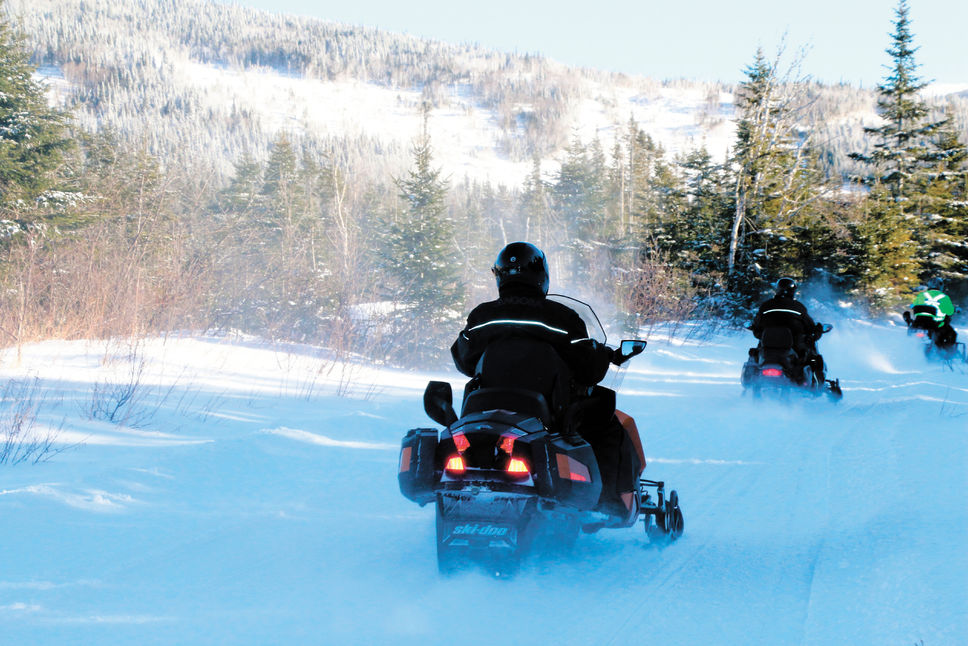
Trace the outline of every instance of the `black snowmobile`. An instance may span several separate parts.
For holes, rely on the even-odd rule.
[[[429,417],[446,428],[421,428],[409,430],[402,442],[398,478],[402,495],[422,505],[436,504],[436,547],[439,572],[449,573],[466,566],[481,566],[495,575],[512,575],[529,552],[571,545],[582,531],[591,533],[607,527],[632,527],[640,518],[651,541],[673,541],[683,532],[683,518],[675,490],[666,494],[664,481],[640,480],[632,511],[618,516],[599,507],[603,481],[592,446],[576,433],[569,433],[566,427],[577,412],[573,407],[563,415],[554,414],[545,394],[520,388],[474,388],[473,379],[465,393],[460,417],[454,412],[450,383],[431,381],[424,392],[424,407]],[[619,366],[645,349],[646,341],[625,340],[616,352],[612,362]],[[615,391],[596,385],[593,395],[576,407],[591,405],[614,408]],[[594,317],[589,307],[575,300],[568,305],[583,315],[587,324],[593,320],[604,344],[604,334],[598,321],[579,309],[581,305]],[[539,364],[553,366],[553,360]]]
[[[784,397],[791,393],[803,393],[815,396],[826,395],[834,400],[840,400],[843,395],[838,379],[830,380],[825,378],[823,361],[819,356],[803,364],[794,347],[794,339],[791,330],[785,327],[770,327],[763,330],[757,347],[749,349],[749,356],[742,369],[741,380],[745,393],[748,389],[756,397],[766,394]],[[831,331],[832,324],[821,324],[821,335]]]
[[[955,341],[956,335],[950,328],[950,323],[945,324],[948,330],[941,329],[932,317],[916,316],[912,317],[910,312],[906,311],[902,314],[907,327],[907,333],[924,341],[924,354],[927,359],[946,362],[957,361],[968,362],[968,350],[963,342]],[[918,305],[913,308],[914,312],[924,311],[933,314],[933,308]]]

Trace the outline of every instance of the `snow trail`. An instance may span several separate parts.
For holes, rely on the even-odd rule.
[[[968,512],[963,499],[968,483],[968,375],[927,362],[901,328],[844,321],[820,343],[832,376],[841,377],[846,395],[841,403],[797,398],[785,403],[742,397],[738,377],[751,337],[723,332],[704,343],[655,339],[627,372],[617,404],[636,418],[650,463],[645,474],[680,492],[686,533],[671,547],[651,546],[640,527],[581,536],[572,550],[535,557],[514,580],[496,580],[474,571],[443,579],[435,573],[433,507],[417,507],[398,494],[396,448],[406,428],[433,426],[423,415],[420,392],[427,379],[444,377],[460,387],[459,376],[362,369],[360,396],[340,398],[319,368],[324,356],[308,348],[288,359],[253,340],[177,339],[142,344],[150,390],[143,405],[157,408],[146,427],[135,429],[86,418],[87,392],[105,377],[98,344],[55,342],[25,347],[21,367],[0,355],[0,378],[38,378],[49,394],[36,423],[93,439],[42,464],[0,465],[0,550],[5,556],[0,582],[0,629],[12,644],[394,643],[399,644],[494,644],[496,630],[512,642],[637,644],[658,637],[675,644],[949,644],[968,640]]]

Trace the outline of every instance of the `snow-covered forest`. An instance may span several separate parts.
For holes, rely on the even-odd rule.
[[[931,360],[897,315],[921,284],[936,278],[963,308],[968,299],[968,94],[929,86],[917,60],[917,5],[902,0],[883,16],[885,77],[879,89],[819,85],[800,75],[796,52],[761,52],[754,44],[738,85],[638,78],[563,66],[539,56],[509,54],[196,0],[0,0],[0,519],[0,642],[15,644],[424,644],[461,643],[887,644],[930,646],[968,642],[968,506],[967,363]],[[650,477],[668,480],[681,495],[687,529],[676,543],[659,546],[637,527],[582,535],[570,551],[533,555],[511,581],[470,570],[447,579],[436,570],[434,512],[400,496],[396,475],[401,438],[408,428],[428,426],[420,393],[429,378],[464,387],[447,353],[471,306],[495,295],[491,264],[505,242],[534,241],[549,255],[552,289],[593,303],[613,343],[629,336],[649,339],[646,353],[605,380],[641,430]],[[830,377],[841,379],[843,401],[793,397],[774,401],[743,396],[739,376],[753,338],[744,328],[754,307],[780,275],[794,277],[814,317],[835,326],[820,342]]]
[[[440,356],[441,341],[464,310],[492,290],[487,271],[497,249],[512,239],[529,239],[548,251],[557,287],[595,296],[627,321],[744,317],[751,303],[781,275],[823,282],[877,309],[896,306],[927,276],[942,277],[956,294],[965,290],[968,262],[965,244],[965,96],[928,94],[917,73],[907,5],[899,5],[894,17],[895,69],[879,92],[819,85],[799,76],[796,56],[751,49],[750,63],[737,87],[636,78],[563,67],[539,57],[511,55],[194,0],[39,0],[8,0],[4,47],[16,82],[10,93],[11,162],[4,185],[5,262],[2,322],[14,340],[190,329],[237,329],[270,337],[356,349],[375,359],[407,362]],[[31,133],[17,120],[27,113]]]

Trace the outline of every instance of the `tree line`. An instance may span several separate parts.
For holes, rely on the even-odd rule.
[[[0,214],[3,227],[0,267],[0,331],[14,344],[41,338],[137,335],[187,329],[239,330],[268,338],[324,344],[340,354],[404,363],[441,360],[468,307],[494,294],[488,268],[502,245],[517,239],[531,240],[548,252],[555,285],[614,308],[629,324],[700,317],[741,321],[779,276],[822,281],[881,310],[899,305],[927,278],[942,277],[953,296],[968,294],[967,154],[955,115],[938,117],[922,99],[908,5],[902,0],[895,10],[889,55],[893,67],[877,91],[882,124],[865,130],[866,143],[850,157],[851,177],[832,170],[824,130],[805,126],[818,103],[814,84],[757,50],[736,93],[737,133],[728,158],[719,161],[704,149],[671,156],[632,118],[608,149],[599,141],[572,136],[560,165],[546,169],[539,153],[532,154],[532,170],[519,188],[443,177],[427,127],[433,101],[423,104],[423,129],[415,134],[403,173],[364,173],[350,161],[344,141],[320,142],[284,132],[272,142],[266,155],[238,154],[227,179],[206,164],[172,163],[145,143],[128,140],[107,128],[89,129],[47,102],[23,35],[6,21],[0,23]]]

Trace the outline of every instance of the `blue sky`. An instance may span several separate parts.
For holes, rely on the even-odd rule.
[[[234,4],[411,34],[454,43],[474,43],[501,51],[538,53],[563,63],[660,78],[687,78],[733,82],[741,80],[743,70],[751,61],[758,45],[772,58],[785,32],[789,60],[799,48],[808,48],[802,71],[819,81],[874,85],[883,79],[896,0],[813,0],[793,4],[776,0],[678,0],[597,0],[549,2],[545,0],[489,0],[471,3],[447,0],[234,0]],[[968,0],[912,0],[909,5],[922,77],[944,83],[968,83]]]

